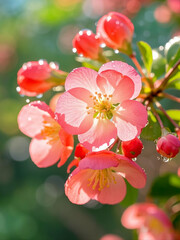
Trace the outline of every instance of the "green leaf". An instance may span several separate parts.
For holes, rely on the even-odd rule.
[[[158,198],[163,198],[167,199],[175,195],[176,195],[180,194],[180,179],[176,174],[168,173],[155,179],[153,183],[149,194],[151,197]]]
[[[153,141],[157,139],[161,136],[161,129],[159,124],[157,120],[154,115],[153,115],[151,111],[148,111],[148,122],[149,122],[147,126],[143,129],[141,133],[141,137],[147,140],[149,140]]]
[[[180,47],[179,49],[176,53],[171,59],[168,65],[167,70],[168,71],[173,67],[180,58]]]
[[[82,66],[93,69],[97,71],[98,71],[102,64],[99,62],[95,60],[93,60],[83,57],[76,57],[76,61],[81,62],[82,64]]]
[[[169,82],[169,83],[166,88],[173,88],[179,90],[180,90],[180,78],[178,79],[177,79],[173,81]]]
[[[180,48],[180,36],[179,38],[178,36],[173,38],[167,43],[166,43],[164,52],[167,60],[168,66],[172,60],[179,50]]]
[[[178,109],[173,109],[169,110],[166,110],[167,113],[172,119],[176,121],[180,121],[180,110]]]
[[[126,196],[122,202],[120,203],[123,207],[127,207],[131,205],[136,202],[138,194],[138,190],[130,185],[126,180],[127,189],[127,193]]]
[[[165,70],[166,60],[157,50],[152,50],[153,59],[152,68],[152,73],[154,73],[155,80],[159,78],[160,77],[165,74]]]
[[[153,60],[152,51],[151,47],[145,42],[141,41],[137,43],[139,49],[141,54],[141,57],[143,61],[144,65],[147,70],[148,73],[151,73],[151,71]]]

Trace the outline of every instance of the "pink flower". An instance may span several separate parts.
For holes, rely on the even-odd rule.
[[[66,92],[61,95],[57,104],[56,111],[60,125],[68,132],[71,134],[78,134],[79,140],[87,149],[94,151],[106,149],[111,143],[113,143],[117,136],[123,141],[128,141],[134,138],[140,134],[142,129],[147,124],[147,112],[144,106],[139,102],[132,100],[139,95],[141,88],[141,78],[137,73],[134,68],[123,62],[118,61],[114,61],[105,64],[100,68],[98,73],[91,69],[82,67],[73,70],[68,76],[65,83]]]
[[[169,219],[165,213],[154,204],[150,203],[137,203],[127,208],[123,213],[121,221],[124,227],[131,229],[138,229],[139,236],[138,240],[174,240],[174,233],[172,227],[172,225]]]
[[[123,141],[122,144],[121,143],[123,153],[126,157],[133,158],[137,157],[141,152],[143,148],[143,145],[140,139],[136,137],[137,138],[132,139],[134,140],[127,141]]]
[[[133,36],[134,31],[134,27],[132,23],[129,18],[122,14],[117,12],[111,12],[106,15],[105,15],[98,21],[97,28],[97,35],[99,35],[103,42],[109,47],[115,49],[117,49],[123,52],[127,52],[128,54],[132,54],[131,43]]]
[[[99,54],[101,50],[100,45],[100,41],[99,37],[94,34],[91,30],[82,30],[78,33],[77,33],[73,40],[73,46],[77,51],[78,54],[82,54],[85,57],[93,59],[97,59],[99,58]]]
[[[40,61],[32,61],[24,64],[20,70],[18,71],[17,78],[17,82],[20,87],[19,93],[22,94],[29,96],[35,96],[39,94],[43,93],[48,90],[55,86],[63,84],[64,86],[64,83],[67,73],[64,72],[58,69],[58,67],[54,63],[50,64],[43,60],[38,60]]]
[[[168,158],[172,158],[176,156],[179,152],[180,147],[180,143],[179,139],[175,136],[171,134],[168,134],[158,139],[156,147],[157,152],[161,154],[163,156]]]
[[[92,152],[88,154],[79,162],[79,166],[75,169],[69,177],[65,184],[65,193],[71,202],[77,204],[83,204],[87,203],[91,199],[96,200],[103,204],[116,204],[123,200],[126,194],[126,186],[124,178],[135,188],[144,188],[146,181],[146,176],[143,170],[134,162],[130,159],[121,155],[119,155],[109,151],[101,151],[99,152]]]
[[[32,138],[33,138],[30,144],[30,155],[32,160],[37,166],[42,168],[51,166],[57,162],[61,159],[62,160],[58,163],[58,167],[62,166],[66,161],[70,155],[73,149],[73,143],[74,145],[73,137],[64,131],[59,124],[55,119],[55,116],[52,110],[44,102],[36,101],[23,107],[20,112],[18,116],[18,120],[19,128],[24,134]]]
[[[104,235],[104,236],[99,239],[101,240],[124,240],[122,238],[116,235],[112,234],[106,234],[108,235]]]

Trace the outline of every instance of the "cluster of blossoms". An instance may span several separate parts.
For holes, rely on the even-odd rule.
[[[164,130],[164,126],[157,112],[152,104],[152,99],[158,97],[158,94],[163,92],[166,81],[166,78],[156,86],[152,83],[150,78],[145,76],[132,50],[131,44],[134,30],[134,26],[128,18],[119,13],[111,12],[100,19],[97,25],[97,33],[95,34],[90,30],[80,31],[73,40],[74,51],[86,58],[97,61],[102,64],[98,71],[84,67],[77,68],[68,74],[58,69],[57,65],[53,63],[49,64],[45,61],[31,62],[24,64],[18,73],[19,93],[29,96],[35,96],[59,85],[64,85],[66,92],[58,94],[49,106],[41,101],[35,101],[23,107],[19,114],[18,119],[19,128],[23,133],[32,138],[29,150],[32,161],[39,167],[48,167],[58,162],[58,167],[63,166],[74,149],[74,142],[73,135],[78,135],[79,142],[75,148],[74,160],[69,165],[66,171],[70,174],[65,184],[65,193],[71,202],[77,204],[84,204],[93,199],[105,204],[115,204],[121,202],[126,194],[125,178],[134,188],[143,188],[146,183],[146,175],[143,169],[133,160],[142,152],[143,145],[139,137],[143,128],[147,126],[149,107],[153,111],[162,129],[162,135],[157,142],[157,150],[162,156],[170,158],[174,157],[179,153],[180,141],[176,136]],[[142,208],[148,211],[140,210],[138,222],[136,225],[128,225],[126,220],[129,209],[123,216],[123,225],[130,228],[139,228],[139,238],[144,240],[145,228],[152,240],[156,239],[156,231],[151,232],[150,230],[155,221],[161,228],[162,237],[169,234],[168,240],[172,239],[169,230],[171,226],[161,211],[151,204],[146,203]],[[108,47],[128,55],[135,64],[142,76],[131,66],[121,61],[109,61],[103,53],[103,43]],[[147,85],[152,88],[148,94],[142,94],[142,89]],[[164,110],[158,101],[154,103],[160,108]],[[175,129],[179,134],[179,127],[176,122]],[[70,173],[72,166],[76,168]],[[134,206],[133,208],[141,209],[141,207]],[[162,225],[167,223],[167,228]]]

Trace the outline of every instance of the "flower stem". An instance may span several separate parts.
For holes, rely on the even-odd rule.
[[[179,129],[180,127],[167,113],[160,103],[157,101],[155,101],[155,103],[158,109],[159,108],[169,120],[174,126],[174,127]]]
[[[167,72],[163,80],[160,85],[157,89],[156,91],[158,92],[158,91],[163,89],[166,85],[172,74],[175,72],[176,68],[178,68],[178,67],[180,64],[180,60],[178,60],[174,66]]]
[[[177,97],[164,92],[162,92],[157,95],[160,97],[164,97],[177,102],[180,103],[180,98]]]
[[[121,144],[121,140],[119,138],[118,140],[116,149],[116,153],[119,153],[119,149]]]
[[[137,68],[142,77],[142,82],[146,83],[144,84],[151,88],[154,88],[153,83],[150,81],[149,80],[145,75],[140,64],[139,63],[135,55],[136,54],[133,54],[128,57],[130,57],[134,64]]]
[[[113,148],[118,141],[118,138],[116,138],[116,140],[106,149],[109,151]]]
[[[151,108],[155,116],[158,121],[161,128],[162,130],[164,127],[163,123],[160,117],[157,112],[153,106],[151,106]]]

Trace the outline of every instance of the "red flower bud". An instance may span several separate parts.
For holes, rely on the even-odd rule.
[[[99,35],[103,42],[104,43],[109,47],[114,49],[118,49],[119,51],[124,52],[128,54],[132,54],[131,43],[132,39],[134,30],[134,27],[131,21],[125,16],[124,15],[117,12],[111,12],[106,15],[105,15],[98,21],[97,28],[97,35]]]
[[[20,95],[21,93],[29,96],[34,96],[43,93],[48,90],[55,86],[59,85],[62,83],[64,83],[65,79],[66,73],[60,70],[59,70],[57,65],[53,63],[48,64],[47,62],[43,60],[38,60],[40,61],[35,61],[29,62],[24,64],[20,70],[18,71],[17,78],[17,82],[20,87],[19,91]]]
[[[167,134],[167,135],[162,137],[158,139],[156,147],[157,152],[161,154],[163,156],[168,158],[172,158],[176,156],[178,154],[180,146],[180,142],[178,138],[175,136],[171,134]]]
[[[85,148],[82,144],[78,143],[80,144],[77,144],[75,151],[75,154],[74,154],[76,158],[78,158],[83,159],[89,151],[89,150]]]
[[[99,58],[99,54],[101,50],[100,45],[100,41],[99,37],[94,34],[91,30],[82,30],[77,33],[73,40],[73,46],[77,51],[78,54],[82,54],[85,57],[93,59],[97,59]]]
[[[121,147],[122,145],[122,149],[123,153],[126,157],[133,158],[137,157],[141,152],[143,148],[143,145],[140,139],[136,137],[137,138],[132,139],[134,140],[127,141],[123,141]]]

